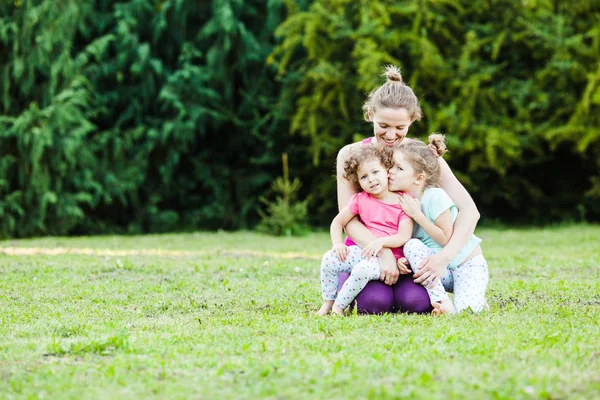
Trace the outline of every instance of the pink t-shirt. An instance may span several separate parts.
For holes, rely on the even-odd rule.
[[[401,221],[408,218],[399,204],[387,204],[377,199],[367,192],[359,192],[350,199],[348,206],[352,213],[359,216],[364,225],[378,238],[392,235],[398,233],[398,228]],[[392,251],[396,259],[404,257],[402,248],[393,248]],[[354,243],[349,244],[347,238],[346,245],[353,245]]]

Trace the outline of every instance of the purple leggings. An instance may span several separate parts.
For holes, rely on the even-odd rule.
[[[431,301],[426,290],[422,285],[414,283],[412,274],[408,275],[401,275],[397,283],[391,286],[389,286],[380,281],[370,281],[356,298],[359,313],[364,314],[378,314],[397,311],[411,313],[428,313],[432,311]],[[338,291],[349,277],[349,273],[341,273],[339,278]]]

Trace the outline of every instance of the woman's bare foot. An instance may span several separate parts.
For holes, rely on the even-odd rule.
[[[449,298],[443,300],[439,302],[436,302],[432,304],[433,308],[432,315],[437,316],[444,314],[452,314],[456,312],[456,311],[451,300]]]
[[[333,305],[332,310],[332,315],[335,314],[335,315],[344,316],[345,314],[344,310],[339,307],[335,305]]]
[[[334,303],[334,301],[324,301],[324,302],[321,308],[317,311],[317,315],[320,316],[325,316],[329,314],[331,310]]]

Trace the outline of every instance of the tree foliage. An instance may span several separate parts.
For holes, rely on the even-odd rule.
[[[277,178],[272,184],[271,190],[275,195],[274,199],[270,200],[266,197],[262,197],[261,200],[266,207],[266,212],[259,210],[262,219],[256,230],[279,236],[299,236],[308,233],[307,214],[308,216],[308,200],[301,200],[297,199],[299,190],[302,185],[300,181],[297,177],[291,181],[289,177],[289,166],[287,153],[282,153],[283,176]]]
[[[488,216],[517,220],[545,222],[586,217],[597,220],[600,216],[599,198],[600,134],[599,127],[600,2],[593,0],[574,3],[565,1],[490,1],[444,0],[377,1],[315,0],[308,9],[291,15],[277,30],[281,43],[275,51],[281,75],[295,74],[301,76],[297,84],[296,110],[292,117],[291,129],[311,138],[314,160],[332,160],[340,145],[369,134],[369,129],[359,126],[360,107],[366,93],[381,84],[381,65],[391,63],[401,67],[405,78],[420,98],[427,118],[411,127],[411,134],[419,136],[434,131],[448,133],[451,165]]]
[[[488,217],[539,222],[581,218],[600,220],[600,87],[600,1],[592,0],[574,2],[542,0],[447,0],[361,1],[339,0],[209,0],[198,2],[179,0],[14,0],[0,3],[0,237],[120,231],[158,231],[192,228],[249,228],[258,222],[261,198],[280,174],[279,154],[289,153],[290,174],[303,183],[297,196],[311,199],[306,205],[311,224],[327,225],[337,208],[333,165],[337,151],[345,144],[372,134],[371,127],[362,120],[360,108],[367,92],[381,84],[382,64],[398,64],[421,100],[427,118],[411,127],[411,135],[421,136],[435,130],[449,134],[450,163]]]
[[[273,114],[277,85],[265,61],[275,42],[272,33],[284,16],[284,6],[277,0],[262,1],[218,0],[197,3],[180,0],[76,1],[24,0],[0,5],[0,67],[3,116],[0,125],[0,234],[9,235],[57,234],[113,230],[150,231],[187,227],[216,227],[235,228],[247,226],[257,214],[260,192],[267,188],[277,169],[281,128]]]

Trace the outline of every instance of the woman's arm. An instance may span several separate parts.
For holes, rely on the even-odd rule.
[[[453,232],[448,242],[444,247],[442,251],[446,256],[450,260],[465,246],[475,230],[480,214],[472,198],[464,187],[452,172],[450,168],[444,159],[439,158],[441,170],[441,188],[445,190],[455,204],[459,211],[456,219],[454,223]]]
[[[338,201],[338,209],[341,210],[346,207],[351,197],[358,192],[351,183],[344,178],[344,162],[348,159],[351,149],[356,146],[360,146],[360,143],[355,143],[346,146],[339,151],[336,162],[337,197]],[[383,248],[379,254],[382,273],[380,279],[387,284],[393,284],[398,280],[399,272],[395,259],[390,249]],[[363,248],[377,238],[355,217],[345,227],[346,232],[350,237],[359,247]]]

